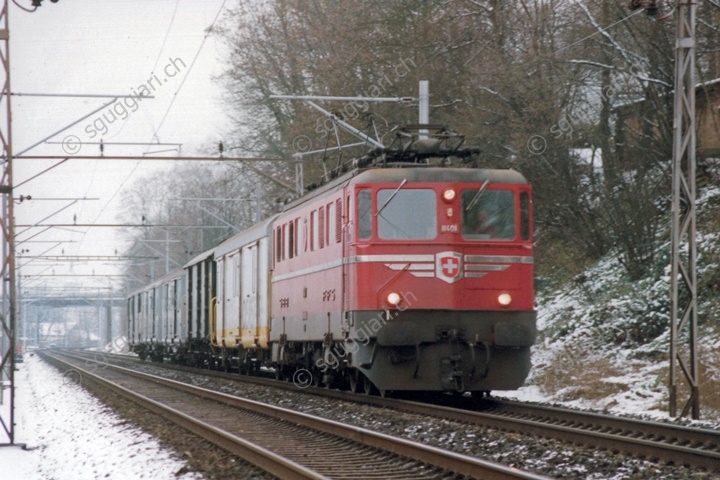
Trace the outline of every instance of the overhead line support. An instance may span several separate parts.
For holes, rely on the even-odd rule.
[[[671,224],[671,302],[669,408],[670,416],[678,416],[679,388],[679,379],[684,379],[689,392],[689,397],[682,408],[680,416],[686,416],[689,412],[694,420],[700,418],[700,403],[697,341],[698,337],[697,316],[698,302],[696,261],[697,257],[696,238],[696,165],[695,40],[696,0],[684,0],[677,3],[676,19],[677,23],[675,53],[675,81],[673,137]],[[683,245],[687,245],[687,254],[684,259],[681,252]]]

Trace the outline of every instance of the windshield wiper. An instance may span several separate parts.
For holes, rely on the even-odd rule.
[[[466,206],[465,211],[469,211],[479,200],[488,185],[489,185],[490,181],[488,178],[482,185],[478,191],[468,205]]]
[[[407,179],[404,179],[399,186],[384,203],[378,210],[375,215],[375,217],[377,217],[396,195],[399,191],[404,185],[406,182],[407,184]]]

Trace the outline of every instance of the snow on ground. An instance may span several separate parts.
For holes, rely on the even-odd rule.
[[[540,292],[537,297],[539,339],[532,350],[533,367],[525,386],[515,392],[495,392],[498,396],[584,409],[601,410],[617,414],[637,414],[663,419],[668,419],[669,323],[669,269],[664,258],[659,259],[657,271],[642,280],[632,282],[627,280],[616,256],[609,255],[567,284]],[[711,383],[720,378],[720,358],[717,354],[720,343],[720,332],[710,321],[699,327],[699,345],[705,383],[701,388],[702,418],[712,425],[720,424],[720,412]],[[719,254],[713,252],[720,243],[720,234],[699,234],[699,278],[717,271]],[[720,308],[716,298],[703,291],[698,315],[713,319]]]
[[[658,418],[667,418],[667,389],[660,381],[663,377],[662,369],[667,362],[649,359],[640,352],[666,348],[667,340],[662,333],[650,344],[640,345],[633,339],[634,332],[658,321],[667,322],[666,317],[656,321],[656,316],[665,314],[662,306],[652,305],[666,288],[666,278],[645,281],[629,286],[620,281],[621,267],[616,258],[609,257],[587,271],[582,279],[553,291],[538,295],[538,343],[532,348],[533,369],[525,386],[514,392],[497,392],[501,396],[526,401],[558,404],[566,407],[606,411],[610,413],[647,415]]]
[[[204,478],[196,473],[176,475],[186,463],[162,446],[153,437],[126,423],[76,383],[72,375],[64,375],[35,356],[26,355],[24,363],[18,365],[19,370],[16,374],[16,443],[27,443],[28,452],[17,447],[0,447],[0,479],[5,480],[83,480],[87,479],[130,480],[144,479],[161,480],[198,480]],[[0,438],[0,443],[6,442],[6,438]]]

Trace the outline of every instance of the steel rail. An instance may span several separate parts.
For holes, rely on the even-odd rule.
[[[349,425],[296,411],[243,398],[165,378],[106,363],[107,368],[147,381],[175,389],[195,396],[281,420],[382,450],[406,457],[416,461],[459,474],[489,480],[523,479],[532,480],[547,479],[547,477],[509,467],[501,464],[471,457],[435,447],[355,426]],[[168,408],[151,400],[153,408]],[[121,387],[127,392],[123,395],[137,395]],[[85,361],[85,357],[76,357]],[[103,384],[109,381],[102,379]],[[100,363],[97,359],[90,360]]]
[[[654,461],[704,468],[710,471],[720,471],[720,432],[709,430],[566,409],[492,399],[500,408],[493,412],[477,412],[468,408],[487,407],[487,400],[458,408],[405,400],[358,395],[348,392],[308,386],[303,392],[349,401],[360,402],[382,407],[398,409],[406,412],[445,418],[451,420],[516,432],[536,434],[549,438],[603,448],[613,452],[624,452]],[[295,391],[300,390],[294,384],[258,377],[253,377],[165,364],[151,364],[161,367],[221,378],[243,381]],[[126,355],[116,355],[124,360],[140,361]],[[522,415],[530,416],[534,419],[516,418]]]
[[[245,459],[272,474],[284,479],[300,479],[327,480],[328,478],[274,453],[264,448],[224,431],[147,397],[136,393],[122,386],[101,377],[89,371],[45,353],[42,358],[51,359],[49,363],[57,365],[58,363],[68,366],[77,371],[83,376],[137,404],[163,417],[214,444],[228,451]]]
[[[629,418],[623,418],[606,414],[591,412],[580,412],[582,421],[586,423],[590,421],[599,426],[606,429],[631,431],[648,437],[671,440],[676,438],[676,443],[686,442],[691,443],[699,443],[707,445],[715,445],[720,449],[720,431],[707,430],[679,425],[666,424]],[[541,405],[529,405],[515,401],[494,399],[498,406],[502,409],[504,414],[511,414],[521,416],[545,416],[552,421],[569,423],[578,422],[578,416],[575,411],[556,407]]]

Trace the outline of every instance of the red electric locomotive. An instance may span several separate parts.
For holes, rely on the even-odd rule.
[[[533,289],[530,186],[516,171],[433,167],[358,169],[290,205],[274,222],[271,324],[272,361],[288,375],[300,368],[309,370],[316,381],[332,385],[346,382],[352,390],[484,392],[520,388],[530,369],[530,349],[536,335]]]
[[[132,294],[128,302],[129,332],[133,350],[154,360],[256,372],[263,366],[274,367],[277,376],[359,391],[447,391],[479,393],[520,388],[530,369],[530,349],[536,338],[533,286],[531,188],[521,174],[514,171],[451,167],[448,157],[474,157],[478,150],[447,145],[460,136],[442,133],[432,139],[413,139],[396,148],[379,148],[356,161],[352,170],[286,206],[285,210],[201,255],[171,275]],[[441,159],[431,166],[429,158]]]

